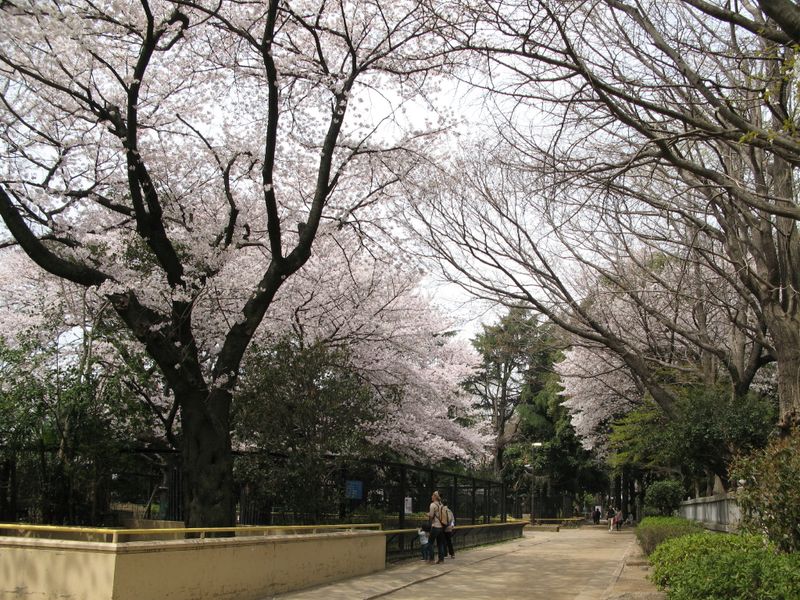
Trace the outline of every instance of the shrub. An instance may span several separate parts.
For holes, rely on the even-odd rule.
[[[762,537],[749,534],[735,535],[704,532],[667,540],[651,554],[650,561],[654,565],[653,580],[661,589],[668,589],[668,600],[800,600],[800,575],[798,555],[781,555],[774,545],[764,541]]]
[[[796,600],[800,599],[800,553],[793,553],[791,554],[783,554],[768,560],[764,566],[764,580],[769,582],[768,590],[772,593],[774,598]]]
[[[641,521],[635,530],[635,534],[642,549],[647,555],[651,554],[655,548],[665,540],[703,531],[702,526],[689,520],[677,517],[647,517]]]
[[[660,511],[652,506],[644,505],[642,510],[642,514],[643,518],[646,517],[660,517],[661,515]]]
[[[671,516],[680,505],[683,495],[683,486],[680,482],[673,480],[666,480],[652,483],[647,489],[645,495],[645,505],[657,509],[662,516]]]
[[[731,479],[745,482],[737,491],[737,499],[742,515],[741,529],[754,533],[763,533],[784,552],[800,552],[800,432],[794,431],[790,436],[772,441],[766,448],[735,460],[731,467]]]

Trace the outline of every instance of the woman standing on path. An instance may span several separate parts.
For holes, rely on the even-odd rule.
[[[429,508],[428,516],[431,526],[431,531],[430,540],[431,550],[435,545],[438,550],[438,557],[437,564],[443,563],[446,552],[444,530],[446,523],[446,518],[443,514],[445,510],[438,491],[434,491],[431,498],[432,501]],[[428,563],[434,563],[431,557]]]
[[[455,558],[454,553],[454,549],[452,539],[454,531],[455,523],[454,515],[452,511],[448,506],[447,501],[443,499],[442,504],[444,505],[445,517],[445,525],[444,534],[447,550],[451,559]]]

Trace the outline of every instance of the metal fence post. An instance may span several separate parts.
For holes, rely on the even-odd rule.
[[[471,507],[471,524],[475,525],[476,521],[476,482],[475,478],[472,478],[472,487],[471,496],[472,500]]]
[[[450,501],[450,507],[454,515],[457,513],[458,504],[457,500],[458,494],[458,477],[455,475],[453,475],[453,488]]]
[[[401,465],[400,468],[399,501],[399,512],[398,517],[399,529],[405,529],[405,502],[407,483],[407,474],[405,465]],[[398,547],[400,551],[404,550],[404,535],[399,535]]]
[[[405,501],[407,489],[407,474],[405,465],[401,465],[400,468],[399,497],[399,511],[398,516],[399,528],[402,529],[405,527]]]

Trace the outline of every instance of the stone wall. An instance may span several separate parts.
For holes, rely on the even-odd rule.
[[[733,532],[737,529],[740,518],[740,510],[736,501],[735,493],[730,492],[724,494],[687,500],[681,503],[679,510],[679,515],[690,520],[699,522],[709,529],[717,531]]]

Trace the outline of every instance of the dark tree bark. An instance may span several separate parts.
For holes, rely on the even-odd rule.
[[[230,394],[221,391],[214,394],[197,394],[182,401],[183,436],[181,440],[183,483],[184,514],[189,516],[186,526],[225,526],[234,523],[235,511],[235,494],[233,476],[233,457],[231,447],[229,414]],[[205,407],[206,403],[212,405],[210,409]]]
[[[187,526],[231,526],[234,522],[230,420],[231,400],[244,354],[281,285],[307,262],[326,210],[343,225],[356,209],[372,204],[399,176],[381,160],[372,160],[379,150],[401,151],[404,146],[375,141],[375,131],[353,133],[344,144],[340,136],[356,81],[371,74],[408,81],[442,65],[441,50],[423,43],[437,28],[421,2],[396,8],[373,6],[374,18],[321,3],[318,15],[295,12],[292,4],[271,0],[258,15],[236,3],[189,2],[143,3],[119,15],[113,7],[76,2],[68,18],[52,7],[0,5],[0,18],[12,41],[0,48],[0,95],[5,127],[0,155],[5,173],[17,173],[0,181],[0,216],[17,244],[40,267],[55,276],[88,288],[96,288],[162,372],[173,398],[168,425],[176,422],[182,459]],[[260,251],[256,284],[242,293],[241,307],[224,316],[226,328],[211,347],[200,348],[195,312],[228,256]],[[218,136],[218,126],[191,103],[200,94],[216,95],[241,81],[254,124],[232,146]],[[191,171],[204,181],[169,181],[176,167],[170,146],[182,147],[189,141],[199,149]],[[347,189],[334,209],[335,192],[356,162],[364,190]],[[129,250],[142,270],[157,274],[157,278],[130,276]],[[101,240],[106,233],[127,247],[108,252]],[[222,199],[220,214],[208,215],[208,200]],[[59,55],[64,44],[70,45],[76,56]],[[68,164],[73,154],[80,155],[78,169]],[[249,207],[251,221],[243,222],[243,206]],[[159,289],[140,289],[142,279]],[[171,101],[188,113],[177,115]]]

